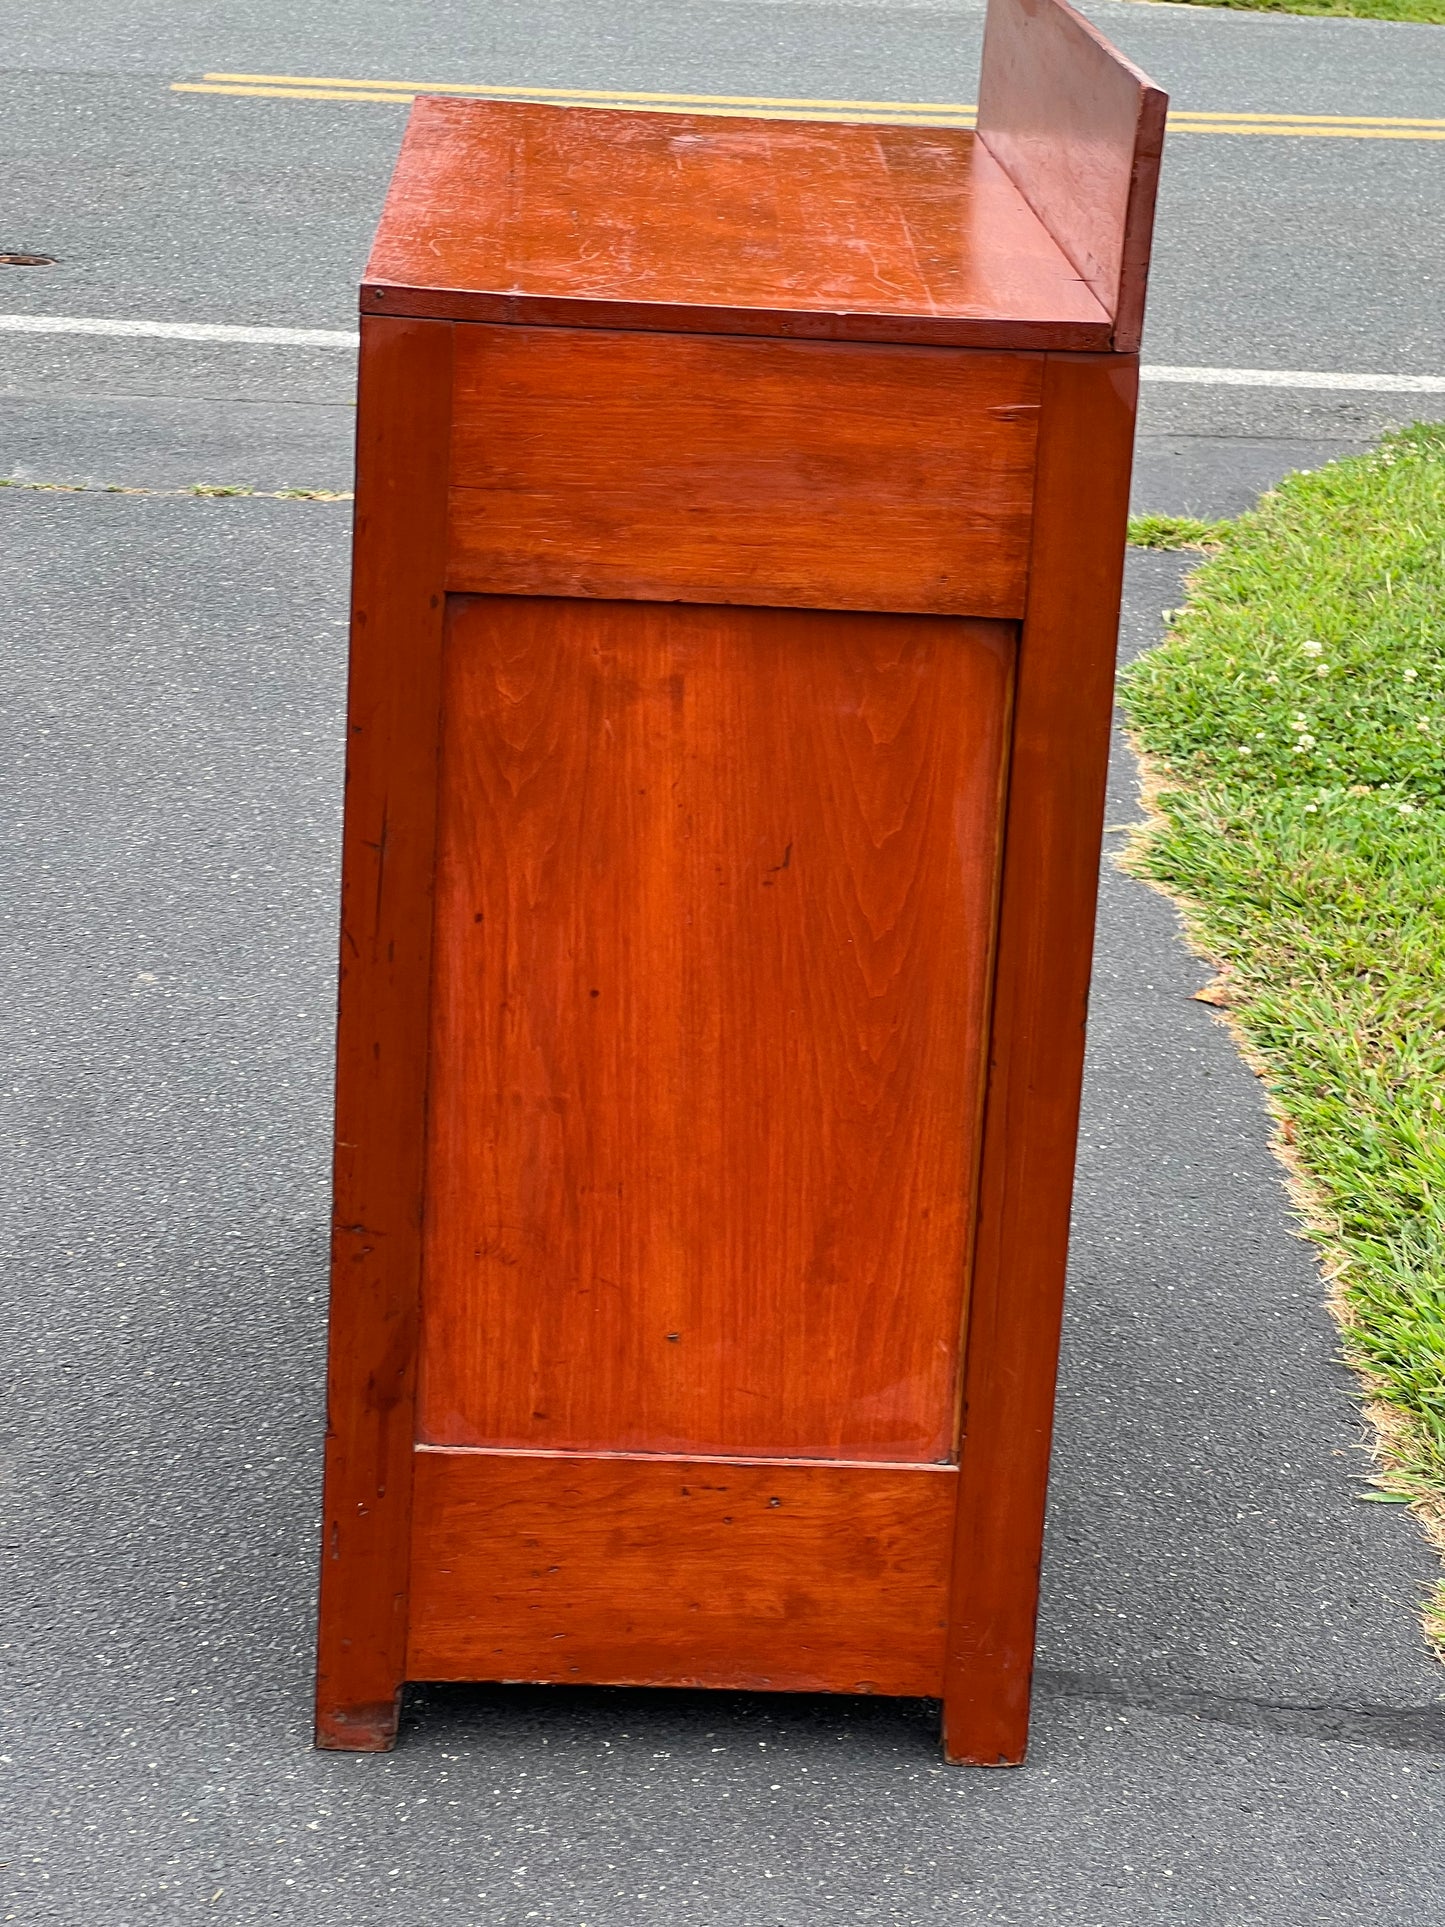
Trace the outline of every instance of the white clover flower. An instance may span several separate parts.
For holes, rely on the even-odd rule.
[[[1301,645],[1302,652],[1309,656],[1316,657],[1323,654],[1324,645],[1319,640],[1305,640]]]
[[[1322,662],[1316,668],[1315,672],[1316,676],[1322,678],[1327,676],[1330,672],[1331,665]]]
[[[1407,681],[1413,681],[1417,679],[1419,671],[1413,667],[1408,667],[1403,672],[1403,679]]]
[[[1316,747],[1316,738],[1307,732],[1300,735],[1293,747],[1293,753],[1306,753]]]

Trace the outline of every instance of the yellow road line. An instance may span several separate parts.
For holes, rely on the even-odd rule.
[[[1182,110],[1176,110],[1172,117],[1205,122],[1228,121],[1267,121],[1284,123],[1335,124],[1359,127],[1445,128],[1445,119],[1420,117],[1337,116],[1329,115],[1284,113],[1244,110]]]
[[[579,89],[409,82],[332,77],[257,75],[211,72],[202,77],[207,81],[306,87],[390,89],[412,96],[423,93],[510,98],[545,96],[583,100],[651,102],[669,105],[717,105],[745,107],[835,108],[860,112],[874,109],[969,114],[976,112],[974,104],[879,101],[799,97],[742,96]]]
[[[208,72],[203,81],[171,83],[174,92],[293,100],[404,104],[423,94],[583,104],[610,110],[659,111],[693,108],[714,116],[786,119],[801,113],[820,119],[968,127],[977,112],[972,104],[827,99],[778,96],[735,96],[443,83],[355,80],[322,77],[230,74]],[[1175,132],[1261,137],[1445,140],[1445,119],[1349,116],[1182,109],[1169,114],[1169,124]]]
[[[225,85],[197,83],[172,83],[170,90],[177,93],[220,95],[248,98],[273,98],[322,101],[380,102],[407,105],[416,97],[414,93],[396,90],[390,92],[293,87]],[[537,97],[518,92],[500,97],[525,99]],[[436,89],[442,94],[448,90]]]
[[[1353,128],[1327,125],[1287,126],[1269,123],[1245,123],[1225,125],[1178,124],[1171,121],[1171,131],[1183,133],[1289,138],[1339,138],[1361,140],[1445,141],[1445,128],[1433,130],[1383,129]]]
[[[831,122],[972,128],[975,122],[972,111],[956,109],[952,113],[923,115],[916,109],[879,108],[852,112],[811,105],[805,117],[799,108],[768,109],[751,106],[710,106],[697,110],[708,117],[742,117],[777,121],[805,118]],[[239,97],[409,105],[416,95],[399,91],[327,90],[172,83],[171,92]],[[600,97],[572,103],[602,110],[658,113],[674,111],[679,103],[660,104],[642,103],[633,98]],[[517,89],[500,90],[490,98],[563,105],[552,91]],[[445,95],[454,91],[439,87],[434,92]]]

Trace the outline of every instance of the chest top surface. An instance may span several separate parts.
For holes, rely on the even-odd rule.
[[[446,318],[978,346],[1087,350],[1109,346],[1110,316],[984,144],[965,130],[609,111],[428,97],[416,103],[362,286],[362,312]]]

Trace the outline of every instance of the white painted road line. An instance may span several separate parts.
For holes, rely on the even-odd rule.
[[[356,331],[20,314],[0,314],[0,333],[43,334],[165,339],[208,343],[355,350],[359,339]],[[1152,365],[1140,368],[1144,383],[1257,388],[1289,388],[1359,392],[1410,393],[1445,393],[1445,375],[1402,375],[1362,372],[1337,372]]]
[[[1445,393],[1445,376],[1225,368],[1143,365],[1140,371],[1143,382],[1224,386],[1290,388],[1363,392],[1422,393]]]
[[[215,343],[355,349],[359,341],[357,331],[131,320],[22,314],[0,315],[0,332],[44,334],[73,334],[128,338],[152,338]]]

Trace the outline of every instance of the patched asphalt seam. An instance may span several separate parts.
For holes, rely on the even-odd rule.
[[[1445,1702],[1431,1706],[1403,1707],[1276,1701],[1170,1685],[1164,1681],[1132,1680],[1101,1673],[1041,1668],[1035,1678],[1035,1690],[1042,1700],[1078,1699],[1172,1715],[1183,1715],[1254,1732],[1296,1737],[1322,1743],[1340,1742],[1445,1756]]]

